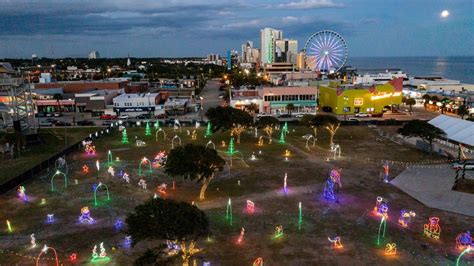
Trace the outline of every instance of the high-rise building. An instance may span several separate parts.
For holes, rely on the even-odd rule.
[[[280,40],[275,40],[275,47],[274,62],[297,64],[298,44],[297,40],[291,39],[284,39]]]
[[[305,53],[306,52],[302,51],[297,54],[296,67],[298,70],[302,70],[306,69],[305,54]]]
[[[270,28],[265,28],[260,31],[260,60],[261,64],[265,64],[272,63],[274,62],[275,46],[275,40],[278,40],[283,39],[283,31]]]
[[[253,42],[251,41],[246,41],[242,46],[241,63],[250,63],[254,64],[258,62],[259,58],[259,53],[260,55],[259,49],[253,47]]]
[[[242,45],[242,49],[241,53],[242,59],[242,63],[250,63],[251,59],[252,52],[253,46],[253,42],[251,41],[247,41],[243,44]]]
[[[100,56],[99,52],[95,51],[91,51],[88,55],[88,59],[99,59],[100,57]]]

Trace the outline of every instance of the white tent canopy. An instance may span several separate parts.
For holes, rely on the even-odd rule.
[[[449,116],[444,115],[440,115],[435,118],[427,122],[443,130],[446,134],[447,139],[449,139],[465,145],[468,145],[474,147],[474,122],[469,121]]]

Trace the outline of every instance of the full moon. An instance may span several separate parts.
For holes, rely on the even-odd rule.
[[[448,10],[445,10],[441,12],[441,17],[445,18],[449,16],[450,14]]]

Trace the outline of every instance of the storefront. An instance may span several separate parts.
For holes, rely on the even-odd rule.
[[[75,101],[73,100],[36,100],[35,105],[36,103],[37,112],[40,113],[65,112],[74,112],[75,106]]]

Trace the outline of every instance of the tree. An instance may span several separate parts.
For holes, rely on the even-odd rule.
[[[406,103],[407,98],[404,96],[403,95],[401,101],[403,104],[407,104]]]
[[[253,119],[253,121],[255,121],[255,117],[257,112],[259,112],[259,106],[257,104],[253,103],[249,104],[251,105],[248,105],[245,107],[248,112],[250,112],[251,115]]]
[[[310,128],[313,130],[314,137],[316,138],[317,136],[317,130],[318,128],[316,124],[315,123],[314,118],[315,120],[315,115],[307,114],[305,114],[300,121],[301,124]]]
[[[168,156],[165,171],[167,174],[179,176],[192,180],[196,180],[198,182],[202,182],[199,198],[201,200],[205,199],[205,193],[207,188],[214,177],[215,171],[222,168],[226,162],[217,153],[214,149],[209,149],[201,145],[188,144],[184,146],[179,146],[171,150]]]
[[[409,106],[410,108],[410,112],[412,112],[412,106],[416,104],[416,100],[412,98],[407,98],[405,102],[405,104]]]
[[[269,144],[273,143],[272,142],[272,136],[274,127],[279,124],[279,123],[278,119],[272,116],[263,116],[265,117],[261,117],[257,123],[257,127],[262,128],[264,129],[262,130],[266,133],[269,140]]]
[[[246,126],[244,125],[238,124],[234,124],[234,125],[231,130],[231,136],[235,135],[233,134],[237,135],[237,143],[240,144],[240,138],[242,133],[246,130]]]
[[[423,95],[422,97],[424,100],[424,108],[426,109],[427,104],[428,104],[431,99],[431,96],[427,94]]]
[[[418,120],[413,120],[408,122],[402,127],[398,129],[398,133],[405,137],[418,137],[429,144],[429,151],[431,155],[433,148],[433,140],[441,137],[446,134],[443,130],[428,123],[429,122]]]
[[[293,103],[288,103],[286,106],[287,111],[289,112],[287,113],[291,115],[292,111],[296,110],[295,109],[295,107]]]
[[[315,138],[316,136],[318,126],[319,127],[323,127],[329,132],[330,136],[330,145],[334,144],[333,143],[334,137],[336,133],[340,126],[340,121],[335,117],[331,115],[325,114],[318,114],[316,115],[304,115],[301,121],[301,123],[312,128],[314,132]]]
[[[53,100],[54,98],[57,102],[58,110],[59,113],[61,113],[61,107],[59,102],[63,99],[63,95],[59,93],[57,93],[53,95]]]
[[[459,116],[460,114],[462,120],[463,119],[465,118],[463,117],[469,114],[469,110],[467,106],[466,105],[462,105],[458,107],[457,112]]]
[[[218,130],[228,130],[232,129],[235,125],[239,125],[248,127],[253,123],[252,118],[248,113],[239,109],[234,108],[230,107],[223,107],[219,106],[208,109],[206,115],[211,123],[213,128],[213,132],[216,132]]]
[[[129,214],[125,221],[128,226],[128,233],[132,238],[132,245],[136,245],[139,242],[144,240],[179,241],[182,243],[186,241],[193,241],[209,234],[209,222],[206,214],[195,206],[184,202],[178,202],[167,199],[155,198],[149,200],[142,204],[135,207],[134,212]],[[159,255],[149,250],[138,259],[136,265],[143,265],[138,262],[147,262],[147,265],[156,265]]]

